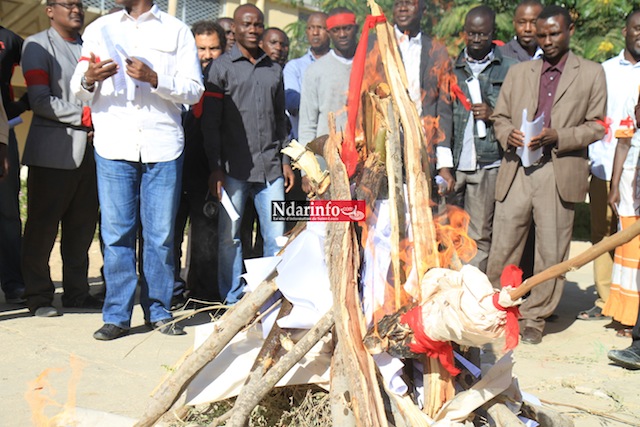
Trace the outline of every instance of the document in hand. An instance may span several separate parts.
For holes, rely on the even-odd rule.
[[[522,113],[522,121],[521,130],[524,134],[524,147],[517,148],[516,153],[521,159],[522,164],[525,168],[530,166],[541,158],[543,154],[542,147],[532,151],[528,147],[532,138],[540,134],[542,131],[544,124],[544,114],[533,121],[527,121],[527,109],[524,109]]]

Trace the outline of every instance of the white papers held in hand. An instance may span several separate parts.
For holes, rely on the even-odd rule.
[[[239,216],[239,215],[232,203],[230,198],[228,194],[224,188],[222,188],[222,194],[221,203],[223,207],[229,216],[232,221],[238,220]]]
[[[480,88],[479,81],[475,76],[471,76],[465,80],[467,84],[469,91],[470,99],[473,104],[479,104],[483,102]],[[477,133],[478,137],[482,138],[486,137],[486,125],[484,121],[480,119],[475,120]]]
[[[529,149],[529,145],[532,138],[539,135],[542,131],[544,124],[544,114],[533,121],[527,121],[527,109],[524,109],[522,113],[522,121],[521,130],[524,134],[524,147],[517,148],[516,153],[521,159],[523,167],[528,167],[537,161],[542,157],[543,151],[541,147],[533,151]]]

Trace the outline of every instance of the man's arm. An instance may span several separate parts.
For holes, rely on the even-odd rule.
[[[307,71],[303,77],[300,102],[298,135],[299,141],[303,146],[316,138],[319,113],[319,102],[317,90],[317,82],[314,76],[312,65]]]
[[[494,132],[498,141],[504,150],[506,151],[509,145],[508,140],[513,131],[519,132],[512,123],[511,107],[514,77],[516,78],[513,68],[510,68],[501,87],[496,105],[491,116]]]
[[[213,61],[209,66],[205,75],[205,79],[206,91],[203,100],[202,114],[200,122],[203,138],[203,145],[207,158],[211,172],[209,180],[209,187],[211,194],[217,195],[220,200],[224,176],[221,158],[222,123],[224,108],[225,85],[223,77],[223,70],[219,67],[220,61]]]
[[[9,128],[8,121],[2,102],[0,102],[0,182],[8,172],[9,165],[7,153],[9,132]]]
[[[607,101],[606,81],[604,71],[601,65],[596,64],[596,71],[591,81],[586,81],[579,76],[577,79],[578,84],[583,85],[590,88],[590,92],[585,115],[585,121],[578,126],[555,129],[557,133],[557,153],[559,154],[581,149],[588,147],[588,145],[598,140],[602,139],[605,133],[605,129],[602,124],[606,115]]]
[[[197,50],[194,38],[190,31],[185,27],[180,31],[179,36],[176,62],[177,66],[175,75],[156,74],[157,78],[157,87],[153,87],[152,93],[156,93],[163,98],[179,104],[187,104],[192,105],[197,103],[200,99],[204,91],[204,87],[202,83],[202,75],[201,66],[198,59]]]
[[[285,95],[285,107],[291,116],[298,116],[299,112],[301,94],[300,73],[298,61],[292,60],[285,65],[283,72]]]
[[[63,123],[72,126],[82,126],[83,112],[83,107],[60,98],[52,93],[51,86],[51,62],[52,64],[51,55],[43,46],[28,38],[24,45],[22,56],[22,68],[26,83],[29,103],[34,114],[52,121]],[[56,84],[59,82],[52,82]]]

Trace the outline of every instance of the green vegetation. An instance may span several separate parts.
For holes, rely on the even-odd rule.
[[[572,50],[586,58],[600,62],[618,54],[625,44],[621,33],[626,15],[635,8],[640,7],[640,2],[621,0],[568,0],[556,3],[568,8],[576,24],[575,34],[572,38]],[[497,14],[496,22],[497,30],[496,38],[507,42],[513,35],[512,17],[519,0],[490,0],[483,2],[468,0],[427,0],[427,13],[421,24],[426,31],[445,42],[452,56],[457,56],[464,44],[462,33],[465,14],[472,8],[483,3],[493,8]],[[335,7],[343,6],[355,11],[359,23],[363,22],[369,11],[365,1],[339,0],[317,0],[316,4],[322,10],[327,11]],[[305,22],[299,21],[285,28],[291,39],[291,49],[290,58],[299,57],[306,49],[306,41],[304,36]],[[378,4],[383,8],[390,20],[393,0],[379,0]],[[548,4],[555,4],[555,2],[542,2]]]

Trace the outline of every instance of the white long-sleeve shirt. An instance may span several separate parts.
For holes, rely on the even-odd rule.
[[[141,161],[145,163],[152,163],[174,160],[182,153],[184,141],[181,119],[182,104],[196,104],[203,93],[202,73],[193,36],[188,27],[177,19],[161,11],[156,4],[151,9],[135,19],[124,10],[100,18],[88,26],[83,35],[82,56],[71,81],[71,89],[80,100],[92,100],[92,117],[95,130],[94,145],[96,152],[103,158],[114,160]],[[119,70],[117,74],[97,84],[92,93],[81,86],[81,79],[87,69],[91,52],[98,60],[112,59],[118,64]],[[156,89],[146,82],[135,80],[126,75],[125,55],[137,58],[152,68],[159,75]]]

